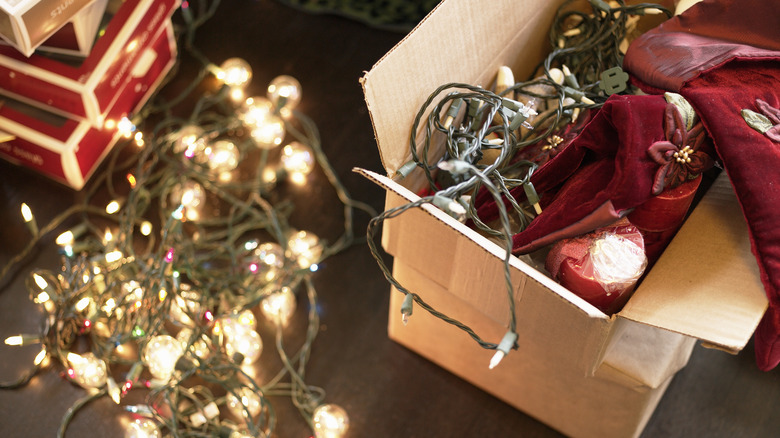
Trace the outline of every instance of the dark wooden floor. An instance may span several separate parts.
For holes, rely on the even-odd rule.
[[[307,380],[326,389],[329,401],[342,405],[348,411],[352,425],[348,437],[556,437],[558,433],[387,339],[386,332],[389,287],[363,243],[328,260],[314,278],[322,303],[322,328],[312,352]],[[244,57],[254,68],[253,86],[259,94],[270,79],[282,73],[298,77],[304,89],[301,110],[314,119],[321,131],[324,149],[352,196],[379,209],[383,206],[383,191],[351,172],[353,166],[382,171],[358,79],[404,34],[378,30],[337,16],[309,15],[268,0],[224,0],[215,18],[200,30],[196,43],[215,63],[232,56]],[[752,344],[740,354],[735,356],[697,346],[689,365],[676,376],[642,436],[646,437],[780,437],[780,369],[764,374],[754,365]],[[22,390],[0,391],[0,435],[12,437],[55,437],[61,417],[83,391],[62,380],[57,368],[44,371]],[[0,265],[21,249],[28,239],[19,218],[19,203],[26,202],[33,207],[41,224],[78,199],[80,194],[4,162],[0,162]],[[52,244],[40,245],[34,256],[0,292],[0,338],[21,332],[35,332],[39,315],[23,289],[23,277],[31,268],[57,268],[59,261]],[[78,414],[69,430],[67,437],[122,437],[118,419],[123,411],[103,398]],[[312,204],[323,210],[297,215],[294,221],[338,235],[339,208],[327,193],[311,193]],[[311,433],[286,400],[276,402],[280,420],[278,438],[308,437]],[[37,352],[0,345],[0,380],[10,380]],[[364,228],[369,218],[360,216],[357,225]]]

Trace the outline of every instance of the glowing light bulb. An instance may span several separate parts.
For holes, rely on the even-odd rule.
[[[253,418],[260,414],[262,408],[261,395],[255,392],[250,387],[243,387],[235,391],[237,394],[229,393],[227,396],[227,406],[231,413],[240,418]]]
[[[288,256],[296,260],[301,268],[308,269],[312,264],[318,262],[322,253],[322,247],[317,236],[313,233],[301,230],[292,235],[288,241]]]
[[[111,263],[117,262],[117,261],[121,260],[123,256],[122,252],[118,250],[115,250],[105,254],[105,258],[106,262]]]
[[[295,311],[296,305],[296,300],[291,288],[285,286],[278,291],[271,294],[262,301],[261,310],[265,317],[272,321],[278,321],[283,325],[287,324]]]
[[[159,335],[150,339],[144,348],[142,359],[143,363],[147,366],[151,374],[157,379],[164,381],[168,381],[173,373],[177,361],[183,353],[183,349],[180,342],[168,335]]]
[[[39,274],[35,273],[34,275],[33,273],[33,278],[37,286],[42,289],[45,289],[49,286],[45,279],[41,276]]]
[[[191,351],[196,356],[200,358],[206,358],[209,354],[210,350],[209,345],[208,338],[202,334],[200,338],[194,340],[190,346],[190,342],[192,339],[192,330],[185,328],[178,333],[176,338],[181,344],[183,349]]]
[[[227,59],[221,64],[217,73],[217,78],[230,87],[235,87],[244,88],[250,81],[252,77],[252,70],[250,65],[244,60],[236,57]]]
[[[91,303],[92,303],[92,299],[88,297],[84,297],[77,302],[74,307],[76,311],[81,312],[87,308],[88,308]]]
[[[140,230],[141,234],[145,236],[149,236],[151,234],[152,230],[152,226],[151,222],[147,221],[143,221],[140,226]]]
[[[179,286],[180,290],[170,308],[170,316],[172,320],[184,325],[194,325],[193,317],[199,315],[201,311],[201,294],[197,291],[193,290],[189,284],[184,283]]]
[[[283,167],[291,176],[295,181],[296,175],[300,175],[297,179],[301,179],[305,180],[304,176],[308,174],[313,170],[315,162],[314,156],[310,148],[296,141],[294,141],[284,147],[280,159]]]
[[[26,203],[22,203],[20,208],[22,216],[25,222],[30,222],[33,220],[33,216],[32,212],[30,208]]]
[[[132,138],[132,133],[136,130],[136,126],[126,117],[122,117],[116,125],[117,131],[125,138]]]
[[[237,111],[240,119],[246,126],[254,126],[263,123],[266,119],[274,114],[274,110],[273,103],[269,100],[260,96],[255,96],[247,98],[241,108]]]
[[[128,424],[125,431],[125,438],[161,438],[161,433],[155,422],[149,419],[143,418],[139,418]]]
[[[317,407],[314,411],[312,419],[314,426],[316,438],[340,438],[344,436],[349,426],[349,420],[345,410],[339,406],[334,404],[324,404]]]
[[[206,145],[205,132],[203,129],[195,125],[186,125],[174,134],[175,140],[173,144],[173,151],[176,153],[184,153],[185,157],[192,158],[201,152],[202,152]]]
[[[62,233],[56,238],[55,243],[61,246],[63,246],[72,245],[74,241],[74,235],[72,231],[69,230]]]
[[[285,135],[285,127],[284,122],[279,116],[271,115],[261,123],[251,126],[251,130],[250,134],[257,146],[263,149],[270,149],[281,144]]]
[[[267,283],[275,279],[284,265],[284,252],[282,248],[279,244],[271,242],[267,242],[256,247],[249,259],[249,270],[262,282]]]
[[[233,142],[226,140],[219,140],[210,145],[207,149],[209,158],[208,165],[211,171],[215,173],[222,173],[232,171],[238,166],[239,160],[239,150]]]
[[[175,205],[179,205],[183,206],[183,217],[191,221],[196,221],[200,218],[205,203],[206,193],[204,188],[198,183],[194,181],[185,181],[184,183],[178,184],[173,187],[170,194],[171,202]]]
[[[242,328],[229,332],[225,329],[225,348],[228,355],[232,357],[236,353],[243,355],[243,364],[252,364],[261,356],[263,344],[260,335],[254,330],[250,328]]]
[[[104,361],[98,358],[92,353],[87,353],[80,355],[73,353],[68,353],[67,359],[71,366],[73,371],[73,379],[82,386],[90,388],[100,388],[105,385],[108,376],[107,371],[107,367]]]
[[[285,117],[297,106],[301,99],[301,86],[298,80],[291,76],[286,75],[282,75],[273,79],[268,86],[267,91],[268,97]]]

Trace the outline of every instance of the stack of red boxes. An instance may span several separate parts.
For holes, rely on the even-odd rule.
[[[0,37],[10,44],[0,46],[0,141],[0,157],[36,170],[75,189],[80,189],[122,134],[118,128],[118,122],[138,110],[156,89],[176,60],[176,45],[170,18],[181,0],[95,0],[91,1],[67,0],[0,0],[0,15],[7,13],[5,4],[47,3],[52,14],[70,12],[66,20],[45,34],[48,39],[33,39],[23,26],[10,26],[0,18]],[[27,57],[18,41],[35,41],[33,54]],[[84,35],[92,31],[91,41],[86,41]],[[86,54],[80,57],[71,56],[78,53]]]

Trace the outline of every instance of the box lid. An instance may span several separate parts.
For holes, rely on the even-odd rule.
[[[433,90],[446,83],[458,82],[489,87],[499,66],[510,65],[518,78],[526,77],[548,50],[547,34],[558,5],[564,2],[528,1],[521,7],[511,0],[485,0],[469,2],[443,2],[409,35],[380,60],[361,80],[384,168],[391,177],[410,158],[409,145],[410,129],[420,108]],[[743,348],[766,309],[767,301],[759,276],[756,262],[751,253],[746,225],[728,180],[724,175],[701,203],[665,254],[658,262],[619,316],[638,322],[695,337],[720,348],[734,352]],[[563,295],[590,315],[593,307]],[[388,180],[381,182],[398,193],[400,185]],[[493,254],[502,252],[498,246],[488,241],[479,244],[497,247]],[[551,293],[561,294],[560,288],[550,287]],[[464,233],[458,223],[450,227]]]
[[[625,318],[698,338],[715,347],[735,353],[741,350],[747,343],[768,306],[766,294],[760,280],[758,265],[751,251],[746,222],[727,174],[722,172],[692,213],[674,239],[637,289],[620,315]]]
[[[510,65],[518,78],[528,76],[549,49],[548,31],[556,11],[555,7],[537,7],[542,4],[561,4],[563,0],[518,2],[511,0],[489,0],[491,1],[442,2],[404,39],[383,57],[361,80],[378,143],[382,161],[388,175],[392,176],[409,158],[409,129],[417,112],[431,92],[445,83],[464,83],[488,87],[494,79],[495,73],[500,65]]]

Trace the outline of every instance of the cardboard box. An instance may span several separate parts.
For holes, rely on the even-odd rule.
[[[0,0],[0,37],[25,56],[30,56],[36,48],[68,22],[94,0]]]
[[[114,104],[130,79],[130,72],[144,52],[137,47],[145,47],[164,31],[166,23],[179,3],[179,0],[125,0],[114,13],[103,34],[95,43],[89,55],[83,60],[69,61],[36,53],[26,58],[11,47],[0,47],[0,93],[20,101],[69,118],[88,121],[93,127],[100,128]],[[106,13],[111,13],[119,0],[110,0]]]
[[[0,156],[10,161],[33,169],[76,190],[82,187],[121,135],[115,123],[140,108],[157,88],[176,61],[176,44],[170,20],[166,20],[163,30],[153,41],[147,42],[147,46],[135,49],[140,52],[139,61],[129,71],[129,78],[107,115],[107,119],[112,121],[97,129],[84,120],[78,121],[51,114],[20,102],[6,100],[0,110],[0,131],[16,138],[0,144]]]
[[[402,293],[391,293],[389,337],[565,434],[577,437],[638,437],[674,374],[686,364],[695,340],[735,353],[745,346],[766,309],[767,300],[749,244],[746,225],[726,174],[720,175],[686,223],[621,312],[609,317],[515,256],[510,259],[520,347],[492,371],[487,368],[493,351],[481,349],[468,335],[431,316],[417,306],[407,326],[399,325]],[[376,64],[361,80],[387,176],[364,170],[357,170],[387,189],[387,209],[419,199],[415,194],[423,185],[423,177],[414,173],[398,183],[390,178],[410,159],[408,140],[415,115],[431,92],[444,83],[492,84],[499,66],[510,65],[518,78],[526,78],[549,50],[548,31],[561,0],[525,1],[521,8],[513,0],[444,1],[409,35]],[[400,283],[446,314],[474,328],[486,341],[499,343],[509,323],[502,248],[428,203],[383,222],[382,246],[394,257],[393,270]]]

